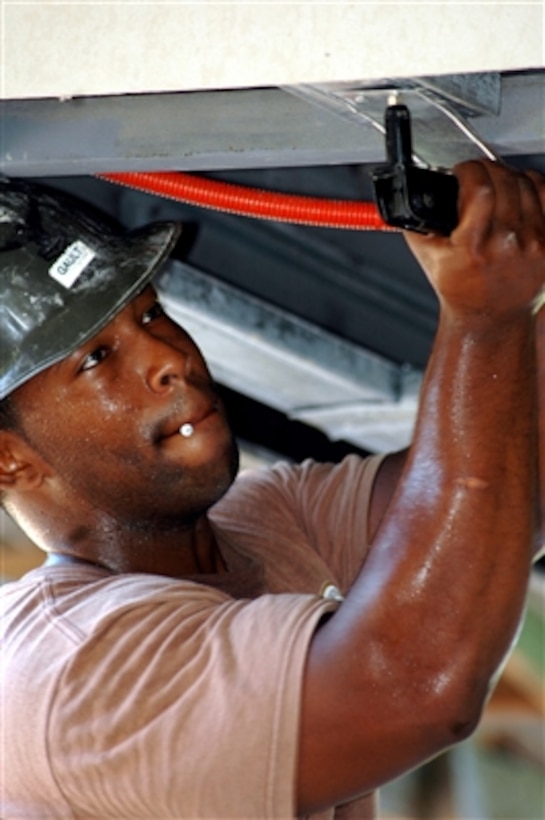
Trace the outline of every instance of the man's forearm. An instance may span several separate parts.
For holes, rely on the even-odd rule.
[[[528,314],[505,324],[494,323],[468,332],[442,319],[425,383],[415,438],[399,488],[373,548],[373,561],[384,548],[392,553],[392,583],[415,607],[415,614],[436,595],[438,607],[429,624],[434,633],[427,636],[427,647],[439,662],[443,651],[450,651],[453,663],[459,664],[457,642],[467,661],[472,650],[474,671],[479,667],[485,678],[502,659],[517,628],[524,601],[532,551],[536,461],[535,431],[532,422],[536,401],[533,320]],[[398,546],[407,540],[407,527],[415,533],[404,560]],[[402,618],[405,626],[411,610],[408,606]],[[412,582],[405,574],[412,566]],[[416,620],[408,629],[419,629]]]

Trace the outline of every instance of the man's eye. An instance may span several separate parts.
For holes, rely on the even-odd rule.
[[[92,369],[105,359],[108,354],[108,348],[104,346],[100,346],[86,355],[80,367],[80,371],[84,371]]]
[[[143,313],[141,321],[143,325],[148,324],[154,320],[163,316],[164,316],[164,310],[162,305],[157,301],[147,310]]]

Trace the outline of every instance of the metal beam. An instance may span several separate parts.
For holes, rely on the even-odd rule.
[[[9,100],[0,102],[0,170],[12,176],[63,176],[115,170],[150,170],[173,169],[196,171],[379,162],[385,157],[382,136],[364,115],[369,102],[364,83],[316,85],[329,99],[329,106],[317,106],[309,99],[301,99],[300,87],[276,88],[75,98],[62,101],[57,99]],[[544,141],[545,72],[538,71],[502,76],[501,113],[487,113],[471,119],[476,131],[499,155],[543,153]],[[468,156],[468,140],[449,137],[446,145],[439,145],[445,166]],[[424,99],[422,113],[424,127],[434,108]],[[379,99],[376,115],[383,108],[383,99]]]
[[[171,262],[160,275],[156,284],[167,312],[194,337],[201,348],[217,381],[321,430],[333,440],[343,439],[366,449],[377,451],[406,446],[409,441],[413,425],[421,376],[419,372],[402,367],[322,330],[318,327],[179,262]]]
[[[86,174],[118,170],[166,170],[202,171],[216,169],[274,167],[354,162],[380,155],[382,144],[381,136],[356,124],[345,124],[333,114],[308,105],[278,89],[131,95],[119,97],[77,98],[67,100],[47,99],[0,102],[0,169],[9,176],[56,176]]]

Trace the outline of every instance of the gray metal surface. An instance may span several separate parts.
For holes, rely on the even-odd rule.
[[[371,129],[368,138],[362,132],[361,125],[340,123],[335,115],[303,103],[277,88],[233,91],[131,95],[124,97],[78,98],[63,101],[51,99],[0,102],[1,170],[6,174],[27,176],[89,174],[102,171],[175,169],[190,171],[254,167],[314,165],[326,158],[330,163],[356,162],[367,156],[380,156],[382,138]]]
[[[214,376],[222,384],[320,429],[332,440],[343,439],[365,449],[378,450],[399,448],[408,445],[414,420],[420,379],[418,372],[396,365],[382,357],[370,353],[305,321],[179,262],[171,262],[155,282],[167,312],[192,335],[202,349]]]
[[[0,170],[9,175],[37,176],[97,173],[101,171],[174,169],[196,171],[219,169],[285,167],[326,164],[381,162],[384,155],[382,136],[369,121],[379,117],[384,98],[362,83],[225,91],[131,95],[123,97],[94,97],[67,99],[11,100],[0,102]],[[448,92],[451,106],[482,112],[471,120],[476,133],[499,154],[541,153],[544,141],[545,74],[542,70],[501,76],[501,111],[495,104],[495,75],[481,77],[477,92],[470,98],[465,74],[466,91]],[[425,161],[449,166],[471,154],[471,145],[454,130],[442,130],[436,107],[429,101],[448,98],[444,88],[439,95],[436,81],[426,80],[410,91],[411,100],[419,103],[425,136],[427,119],[434,120],[434,150],[439,156],[428,157],[426,145],[421,152]],[[318,107],[303,93],[311,88],[329,102]],[[411,80],[397,84],[410,89]],[[385,83],[385,89],[396,84],[394,79]]]

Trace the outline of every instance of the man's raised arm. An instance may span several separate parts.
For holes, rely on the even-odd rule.
[[[300,813],[339,803],[377,787],[468,735],[477,723],[493,679],[517,633],[524,604],[534,544],[536,497],[536,374],[534,301],[545,283],[545,223],[537,178],[513,172],[498,164],[470,162],[458,167],[460,224],[449,238],[411,235],[408,240],[437,293],[440,304],[439,327],[423,387],[415,435],[396,490],[361,573],[336,613],[318,629],[310,646],[303,693],[298,790]]]
[[[539,481],[538,513],[536,547],[536,558],[545,557],[545,305],[539,311],[536,317],[536,334],[538,389],[538,447]]]

